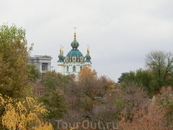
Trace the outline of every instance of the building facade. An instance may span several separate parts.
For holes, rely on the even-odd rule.
[[[63,51],[61,46],[60,51],[60,52],[58,56],[59,60],[57,61],[58,63],[58,73],[61,73],[63,75],[69,75],[74,74],[77,79],[78,75],[78,74],[84,65],[86,65],[90,67],[91,67],[91,58],[90,54],[89,47],[87,49],[87,53],[84,57],[83,55],[79,50],[78,48],[79,46],[78,40],[77,42],[76,37],[76,32],[74,32],[74,39],[71,44],[72,49],[68,52],[66,56],[64,56]]]
[[[52,57],[51,56],[41,55],[35,55],[34,57],[30,57],[30,60],[28,64],[32,64],[36,65],[36,68],[43,74],[45,74],[47,71],[51,71],[51,61]]]

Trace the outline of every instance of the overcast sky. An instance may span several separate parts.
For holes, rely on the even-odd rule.
[[[134,71],[140,68],[145,68],[145,55],[154,50],[164,51],[166,52],[173,51],[173,0],[1,0],[0,7],[0,24],[8,23],[9,27],[13,23],[18,27],[23,27],[26,31],[26,35],[29,45],[34,42],[34,48],[31,54],[34,55],[48,55],[53,57],[52,62],[53,69],[57,69],[57,63],[60,46],[60,43],[64,48],[64,54],[66,55],[71,49],[70,45],[73,40],[73,27],[77,26],[77,40],[80,45],[78,49],[85,55],[88,44],[90,47],[92,66],[98,73],[98,75],[105,75],[116,81],[121,75],[124,72]]]

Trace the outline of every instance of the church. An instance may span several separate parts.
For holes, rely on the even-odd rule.
[[[63,49],[64,48],[60,47],[60,52],[58,56],[58,58],[59,58],[57,62],[58,62],[58,73],[61,73],[63,75],[73,75],[71,74],[75,75],[75,79],[79,78],[78,77],[78,74],[84,65],[89,66],[87,67],[91,67],[91,59],[89,47],[87,48],[87,52],[85,56],[83,56],[83,55],[78,48],[79,46],[79,44],[77,40],[76,39],[76,31],[74,31],[74,39],[71,43],[71,45],[72,49],[68,52],[66,56],[64,56]]]

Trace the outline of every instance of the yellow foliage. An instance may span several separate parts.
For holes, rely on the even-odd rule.
[[[51,124],[49,123],[45,123],[45,124],[41,121],[40,117],[45,115],[48,111],[44,108],[43,104],[39,103],[37,103],[34,99],[30,97],[26,97],[25,101],[17,101],[12,99],[8,97],[3,98],[1,94],[0,95],[0,106],[3,106],[5,109],[5,111],[3,115],[2,116],[2,123],[3,127],[9,130],[14,130],[18,129],[23,130],[53,130],[53,128]]]
[[[80,78],[82,76],[87,77],[91,77],[89,76],[93,77],[97,75],[97,72],[96,71],[91,69],[90,67],[86,66],[85,66],[80,70],[79,75]]]
[[[85,66],[80,70],[78,80],[80,85],[84,79],[86,80],[87,78],[87,80],[91,79],[95,79],[97,76],[97,72],[96,71],[91,69],[90,67],[86,66]]]
[[[15,130],[16,129],[16,125],[18,121],[18,116],[16,112],[15,113],[15,108],[13,107],[11,103],[10,103],[6,105],[5,110],[5,112],[6,110],[5,115],[2,116],[2,124],[7,126],[5,127],[10,130]]]

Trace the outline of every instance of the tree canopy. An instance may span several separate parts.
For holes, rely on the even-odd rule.
[[[153,74],[155,81],[154,88],[155,86],[156,90],[158,90],[163,86],[173,85],[173,78],[172,80],[173,72],[173,54],[170,52],[156,51],[154,51],[150,52],[150,53],[146,55],[146,66],[147,66],[149,71]]]
[[[14,24],[10,27],[6,26],[7,25],[3,25],[1,26],[0,27],[0,90],[1,94],[6,95],[10,96],[8,97],[17,98],[24,97],[25,92],[27,88],[28,80],[27,64],[29,57],[27,50],[27,41],[25,37],[25,30],[21,28],[17,28]]]
[[[156,129],[160,128],[163,129],[172,128],[173,112],[173,93],[172,89],[173,83],[173,54],[170,52],[166,53],[161,51],[154,51],[146,55],[146,63],[147,69],[140,69],[133,71],[123,73],[119,79],[118,84],[111,80],[105,76],[97,76],[97,72],[89,67],[84,66],[79,73],[78,77],[75,78],[75,75],[62,75],[53,71],[47,71],[47,73],[41,76],[41,75],[34,65],[27,64],[29,60],[29,51],[27,47],[27,41],[25,37],[25,30],[21,28],[17,28],[14,24],[10,27],[3,25],[0,28],[0,129],[19,129],[24,130],[28,129],[39,130],[53,130],[53,126],[56,130],[57,122],[55,121],[61,118],[62,122],[61,126],[68,122],[75,122],[88,121],[102,124],[102,128],[106,129],[108,122],[115,122],[119,121],[119,129],[132,129],[136,128],[141,129],[141,128]],[[68,129],[81,129],[81,125],[73,127],[69,127]],[[155,99],[153,101],[149,100],[149,96],[152,96],[155,95]],[[167,88],[162,86],[171,86]],[[45,123],[46,120],[50,123]]]

